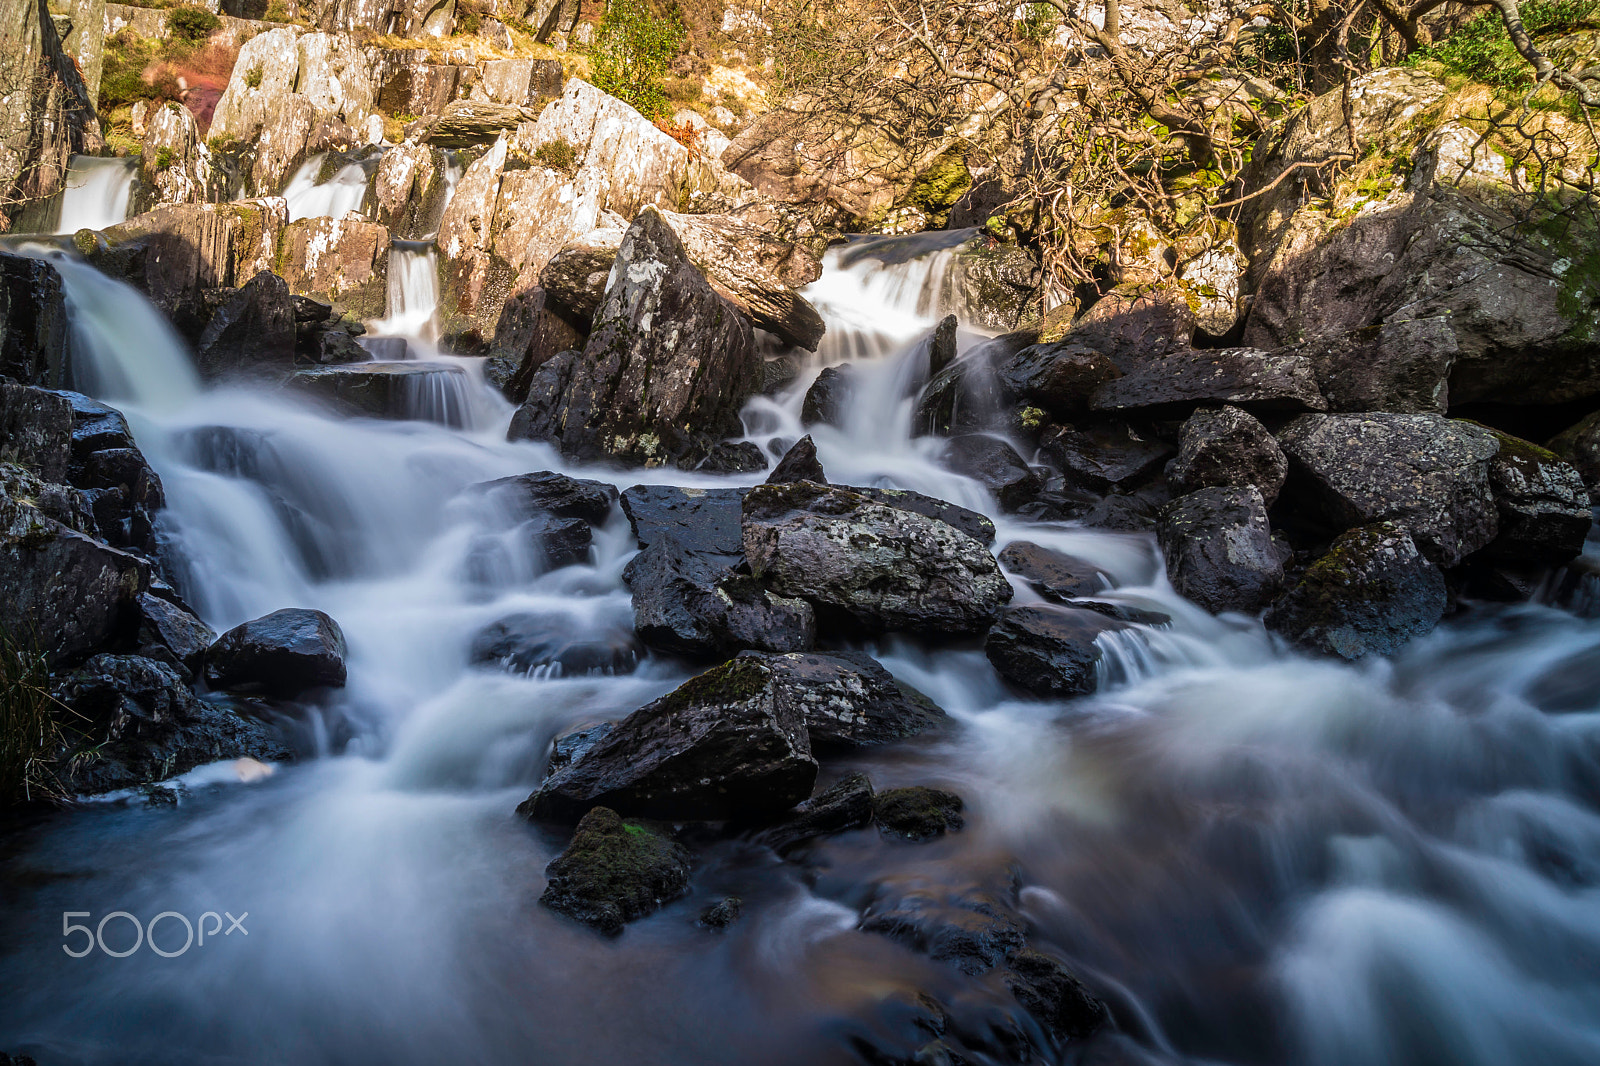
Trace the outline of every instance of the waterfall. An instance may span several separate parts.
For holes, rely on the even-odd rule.
[[[346,163],[324,181],[320,177],[328,154],[322,153],[307,159],[289,180],[282,193],[288,205],[290,221],[315,217],[341,218],[352,212],[359,212],[365,197],[369,177],[367,165],[359,162]]]
[[[139,157],[111,158],[75,155],[70,160],[60,204],[60,210],[57,233],[70,234],[84,228],[101,230],[125,221],[128,216],[131,191],[139,166]]]
[[[384,318],[367,323],[369,330],[377,335],[412,337],[430,345],[438,341],[439,333],[438,310],[438,269],[435,249],[431,241],[411,241],[393,240],[388,267],[386,313]]]

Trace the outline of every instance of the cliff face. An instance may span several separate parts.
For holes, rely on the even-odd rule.
[[[49,197],[60,190],[71,154],[98,151],[102,146],[99,124],[91,98],[74,61],[65,52],[44,0],[0,0],[0,214],[7,230],[29,203]]]

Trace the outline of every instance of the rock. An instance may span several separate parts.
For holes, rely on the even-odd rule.
[[[1289,487],[1336,530],[1392,520],[1409,534],[1423,552],[1447,569],[1495,539],[1498,517],[1487,471],[1500,446],[1493,433],[1476,425],[1429,414],[1374,413],[1366,415],[1306,415],[1292,421],[1277,437],[1291,464]]]
[[[1269,507],[1275,501],[1287,477],[1288,463],[1283,451],[1267,429],[1254,417],[1235,406],[1198,409],[1182,426],[1178,455],[1167,465],[1166,474],[1176,492],[1185,493],[1208,487],[1231,486],[1255,486]]]
[[[1549,442],[1548,447],[1559,457],[1569,462],[1580,474],[1592,497],[1600,496],[1600,412],[1595,412],[1559,434]]]
[[[765,484],[783,484],[805,481],[821,484],[827,484],[824,470],[818,458],[812,437],[808,434],[791,446],[765,480]]]
[[[572,240],[551,258],[539,274],[539,282],[551,301],[565,313],[586,322],[592,319],[603,300],[610,271],[626,232],[623,226],[599,228]]]
[[[1290,350],[1311,360],[1320,390],[1332,411],[1446,412],[1448,404],[1448,376],[1458,352],[1456,337],[1444,317],[1408,319],[1313,337]]]
[[[770,666],[757,658],[741,657],[702,674],[622,720],[581,759],[550,777],[517,811],[533,820],[572,822],[596,805],[619,811],[676,820],[719,820],[785,811],[809,796],[818,770],[812,757],[802,709],[783,698]]]
[[[1043,480],[1008,443],[998,438],[980,434],[970,434],[950,438],[945,450],[944,463],[953,471],[978,481],[995,496],[1003,510],[1015,511],[1035,498],[1043,487]]]
[[[293,698],[315,687],[343,687],[346,679],[346,649],[344,637],[336,621],[321,611],[289,607],[245,623],[224,633],[206,652],[205,679],[212,688],[241,691],[261,690],[274,697]]]
[[[222,176],[213,170],[211,150],[203,141],[194,115],[189,108],[174,100],[155,109],[141,146],[139,175],[140,184],[133,197],[132,211],[137,214],[162,204],[201,203],[212,199]]]
[[[45,482],[66,483],[74,459],[73,450],[74,413],[71,403],[60,393],[0,381],[0,461],[19,465]]]
[[[941,373],[954,363],[957,357],[957,334],[959,323],[956,315],[946,315],[935,328],[929,340],[928,365],[928,374],[930,378]]]
[[[1078,341],[1027,346],[998,363],[996,370],[999,382],[1010,397],[1040,408],[1052,416],[1070,418],[1087,410],[1090,399],[1099,388],[1121,375],[1121,371],[1105,354]]]
[[[446,174],[449,165],[444,151],[418,143],[405,142],[384,151],[372,176],[369,188],[372,220],[387,229],[397,239],[420,239],[438,230],[444,209],[447,189]]]
[[[614,722],[599,722],[584,725],[571,729],[553,738],[546,773],[553,773],[570,765],[588,753],[613,727]]]
[[[996,369],[1032,343],[1038,334],[1027,332],[998,337],[970,348],[963,356],[932,377],[922,391],[913,420],[914,434],[919,435],[947,435],[996,427],[1004,423],[1006,400],[1014,402],[1019,398],[1006,395]]]
[[[1097,411],[1139,411],[1150,416],[1184,412],[1198,405],[1226,403],[1264,412],[1326,411],[1327,405],[1318,388],[1311,362],[1301,355],[1273,353],[1247,348],[1178,351],[1130,366],[1125,375],[1098,387],[1091,398],[1090,409]]]
[[[1058,1041],[1080,1040],[1106,1027],[1111,1021],[1109,1009],[1080,980],[1058,961],[1032,948],[1023,948],[1011,956],[1003,980],[1020,1004],[1039,1022],[1051,1039]]]
[[[801,417],[802,424],[807,426],[821,423],[843,428],[844,415],[852,389],[852,373],[849,363],[823,369],[808,390],[803,402]]]
[[[879,504],[937,520],[947,524],[985,545],[993,544],[995,536],[994,524],[986,517],[975,511],[909,490],[868,487],[850,487],[850,491],[857,493]]]
[[[1581,553],[1592,523],[1591,498],[1579,473],[1553,452],[1504,433],[1492,430],[1500,449],[1489,464],[1488,475],[1498,514],[1498,531],[1493,541],[1479,553],[1479,559],[1507,565],[1559,565]]]
[[[917,842],[926,842],[964,827],[964,803],[958,794],[921,785],[880,791],[873,797],[873,812],[880,830],[887,835]]]
[[[582,817],[566,850],[546,867],[547,887],[539,899],[542,904],[610,936],[619,935],[626,923],[651,914],[663,905],[688,893],[689,860],[686,849],[648,827],[635,822],[624,822],[615,811],[597,806]]]
[[[336,310],[364,319],[380,318],[386,311],[390,234],[384,227],[349,217],[338,219],[318,216],[289,223],[282,235],[279,254],[280,272],[292,292],[331,304]]]
[[[637,668],[642,652],[626,631],[588,630],[574,626],[570,620],[533,613],[512,615],[491,624],[475,635],[469,650],[469,660],[476,665],[493,665],[512,673],[546,676],[607,676],[629,674]]]
[[[7,12],[0,24],[0,54],[4,55],[5,96],[0,97],[0,143],[8,147],[0,158],[0,204],[7,205],[0,229],[10,229],[29,201],[43,201],[62,189],[71,155],[96,153],[103,147],[94,101],[74,58],[63,49],[61,38],[45,4],[32,0],[10,0],[3,10]]]
[[[145,656],[160,657],[158,650],[170,655],[173,662],[192,674],[198,671],[207,650],[217,639],[216,632],[193,614],[176,604],[144,592],[137,599],[140,618],[138,639]]]
[[[493,480],[475,485],[467,491],[481,494],[519,519],[525,519],[543,514],[559,518],[578,519],[593,526],[604,526],[620,496],[615,487],[604,482],[574,478],[548,470]]]
[[[739,919],[742,911],[742,900],[735,896],[729,896],[702,910],[697,923],[702,927],[721,931],[727,928]]]
[[[997,333],[1006,333],[1017,328],[1036,294],[1040,275],[1038,263],[1029,253],[1014,244],[983,246],[975,242],[958,250],[952,262],[952,287],[959,296],[963,319],[976,328]],[[987,219],[986,215],[972,224],[981,226]],[[967,223],[950,222],[952,229]]]
[[[520,107],[534,107],[544,101],[561,97],[564,76],[559,60],[514,58],[484,62],[482,78],[472,87],[472,94],[492,102]],[[512,50],[508,45],[505,50]]]
[[[979,975],[991,972],[1025,947],[1026,925],[1009,898],[989,887],[962,883],[944,884],[927,875],[911,874],[880,883],[862,913],[861,930],[881,934],[940,961],[948,962],[967,975]]]
[[[108,449],[131,449],[136,446],[124,415],[113,407],[77,392],[61,391],[56,394],[62,397],[70,404],[73,416],[72,447],[74,459],[85,460],[91,453]]]
[[[641,548],[647,548],[664,536],[671,535],[686,551],[740,558],[743,552],[741,524],[743,499],[748,489],[722,488],[709,489],[638,485],[621,493],[621,504]]]
[[[745,496],[742,528],[745,553],[754,576],[779,594],[801,597],[870,631],[914,631],[931,636],[973,633],[986,629],[1012,595],[1011,587],[981,543],[944,522],[881,504],[857,492],[803,482],[792,485],[757,486]]]
[[[760,387],[762,365],[748,321],[718,296],[685,257],[683,247],[657,211],[644,210],[628,231],[583,356],[573,363],[556,411],[536,413],[524,430],[537,439],[553,440],[570,459],[608,459],[646,467],[669,462],[692,468],[718,440],[740,433],[738,410]],[[626,405],[614,402],[618,395],[631,397]]]
[[[813,751],[872,747],[949,725],[945,711],[914,690],[902,688],[878,662],[859,653],[793,653],[760,656],[772,671],[782,698],[802,707]],[[744,652],[740,658],[758,657],[757,652]]]
[[[518,529],[529,537],[543,557],[547,570],[588,563],[592,533],[588,524],[580,519],[559,517],[551,515],[538,515],[524,522]]]
[[[535,120],[538,116],[526,107],[482,101],[456,100],[447,104],[439,114],[426,117],[416,130],[408,130],[408,139],[415,139],[435,147],[449,149],[465,149],[492,143],[504,133],[514,132],[521,123]]]
[[[1347,531],[1334,541],[1327,553],[1309,567],[1298,583],[1273,604],[1264,617],[1265,624],[1302,648],[1355,661],[1370,654],[1391,655],[1412,638],[1430,632],[1442,616],[1448,600],[1444,578],[1437,567],[1420,552],[1409,536],[1395,523],[1380,523]]]
[[[458,365],[410,360],[395,362],[370,362],[296,369],[285,384],[287,388],[314,396],[349,415],[393,419],[415,419],[457,426],[464,424],[466,372]]]
[[[873,816],[873,788],[866,774],[857,772],[850,774],[798,806],[783,821],[758,833],[754,839],[783,855],[819,837],[861,828],[871,823]]]
[[[288,286],[284,279],[268,271],[263,271],[254,276],[219,308],[201,333],[197,347],[197,361],[202,374],[210,379],[266,371],[282,372],[291,368],[295,359],[296,337],[295,309]]]
[[[999,554],[998,561],[1006,571],[1026,581],[1032,589],[1045,598],[1061,602],[1098,593],[1109,587],[1109,581],[1101,570],[1087,561],[1026,541],[1010,542]]]
[[[69,327],[60,274],[47,261],[0,252],[0,374],[26,384],[55,388],[65,384],[69,366],[68,345]]]
[[[765,454],[759,446],[750,441],[720,441],[713,446],[704,458],[693,468],[697,471],[720,474],[748,474],[766,470],[768,464]]]
[[[1136,429],[1126,422],[1112,421],[1088,425],[1082,429],[1067,425],[1049,428],[1041,437],[1040,454],[1046,460],[1061,469],[1069,486],[1099,492],[1136,483],[1153,473],[1172,452],[1170,445]]]
[[[564,352],[576,353],[587,341],[588,322],[577,324],[548,304],[544,290],[536,287],[506,301],[485,368],[485,376],[512,404],[523,405],[529,400],[534,377],[545,364]]]
[[[1120,367],[1126,362],[1163,362],[1168,355],[1181,358],[1190,351],[1197,320],[1187,295],[1175,281],[1135,282],[1119,284],[1090,306],[1074,323],[1062,341],[1102,352]]]
[[[1095,641],[1099,634],[1128,628],[1124,623],[1092,610],[1030,605],[1010,609],[988,633],[984,648],[987,658],[1004,679],[1029,693],[1048,698],[1067,698],[1091,693],[1098,687],[1096,665],[1102,654]]]
[[[1157,533],[1172,585],[1181,595],[1213,613],[1228,611],[1254,612],[1265,606],[1277,593],[1284,579],[1283,559],[1272,539],[1263,498],[1255,486],[1206,488],[1175,499],[1162,510]]]

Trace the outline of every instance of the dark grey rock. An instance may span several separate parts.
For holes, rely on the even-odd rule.
[[[260,691],[275,697],[291,698],[318,687],[342,687],[346,680],[346,644],[338,624],[324,612],[288,607],[229,629],[208,650],[205,657],[205,680],[214,689],[241,691]]]
[[[923,786],[912,786],[879,791],[874,795],[873,804],[874,817],[881,831],[890,836],[915,842],[926,842],[964,827],[964,803],[960,796],[949,791]]]
[[[737,474],[758,472],[767,469],[767,458],[758,445],[748,441],[720,441],[713,446],[704,458],[693,468],[700,472],[720,474]]]
[[[1081,1040],[1106,1027],[1112,1021],[1108,1008],[1080,979],[1058,961],[1032,948],[1023,948],[1011,956],[1002,979],[1017,1000],[1055,1041]]]
[[[944,462],[953,471],[977,480],[993,493],[1003,509],[1014,512],[1034,499],[1043,487],[1043,478],[1029,466],[1010,444],[996,437],[978,434],[951,437],[944,453]]]
[[[59,388],[67,384],[70,371],[69,348],[70,328],[60,275],[54,267],[43,260],[0,252],[0,376],[10,377],[25,385]]]
[[[820,423],[842,427],[846,408],[854,386],[851,365],[847,363],[822,370],[807,392],[803,402],[801,414],[802,424],[809,426]]]
[[[740,918],[742,911],[742,900],[735,896],[729,896],[703,909],[697,923],[703,927],[720,931],[730,926]]]
[[[902,687],[878,662],[863,654],[842,652],[834,654],[796,652],[761,656],[773,672],[774,682],[783,698],[801,706],[813,750],[861,748],[899,740],[948,725],[950,720],[943,710],[922,694]],[[741,658],[756,655],[746,651]]]
[[[998,561],[1006,571],[1027,581],[1031,588],[1045,598],[1060,602],[1095,594],[1104,590],[1109,585],[1102,570],[1085,560],[1026,541],[1013,541],[999,553]]]
[[[560,518],[578,519],[595,526],[602,525],[608,520],[612,507],[618,502],[619,494],[613,485],[598,481],[574,478],[550,471],[542,471],[494,480],[473,486],[469,491],[481,493],[508,508],[515,517],[526,519],[540,513]]]
[[[494,665],[511,672],[524,674],[545,673],[561,676],[615,675],[630,673],[637,667],[641,652],[629,633],[615,631],[579,632],[566,620],[545,614],[523,613],[509,616],[491,624],[475,635],[469,650],[470,661],[478,665]]]
[[[1431,317],[1390,322],[1316,337],[1289,350],[1310,359],[1320,388],[1332,411],[1366,412],[1371,411],[1444,413],[1448,408],[1449,374],[1459,352],[1458,340],[1445,317]]]
[[[1069,425],[1052,427],[1041,437],[1040,452],[1042,458],[1061,470],[1068,486],[1103,493],[1115,487],[1132,485],[1155,473],[1173,450],[1169,444],[1139,431],[1124,421],[1107,421],[1078,428]]]
[[[1101,633],[1125,629],[1128,625],[1098,611],[1037,605],[1010,608],[988,634],[984,648],[987,658],[1004,679],[1023,690],[1042,697],[1063,698],[1089,694],[1098,686],[1096,666],[1102,653],[1095,640]]]
[[[860,929],[887,936],[936,960],[948,962],[968,975],[991,973],[1025,947],[1026,923],[1016,910],[1012,899],[993,888],[965,883],[944,884],[928,876],[907,876],[882,881],[863,910]]]
[[[280,373],[291,368],[295,360],[297,337],[297,309],[285,279],[269,271],[261,271],[233,293],[213,315],[200,335],[196,350],[198,366],[203,376],[213,378],[265,372]]]
[[[814,442],[809,434],[792,445],[766,479],[766,484],[778,484],[806,481],[825,485],[827,481],[822,465],[818,459]]]
[[[542,904],[612,937],[621,933],[626,923],[646,916],[688,892],[689,859],[686,849],[650,827],[636,822],[624,822],[615,811],[597,806],[582,817],[566,850],[546,867],[547,887],[539,899]]]
[[[63,483],[67,481],[73,458],[73,439],[74,417],[71,403],[60,393],[0,381],[0,462],[15,463],[46,482]]]
[[[1275,501],[1287,477],[1288,463],[1283,451],[1267,429],[1254,417],[1235,406],[1198,409],[1182,426],[1178,454],[1166,468],[1167,476],[1175,491],[1181,494],[1208,487],[1235,486],[1255,486],[1268,506]]]
[[[208,648],[215,642],[217,635],[209,626],[193,614],[176,604],[144,592],[137,599],[140,616],[138,640],[142,648],[162,649],[192,674],[198,670]]]
[[[876,503],[941,521],[986,545],[992,544],[995,538],[994,525],[987,517],[976,511],[910,490],[869,487],[851,487],[850,490],[866,497]]]
[[[1023,349],[998,364],[997,377],[1009,398],[1038,407],[1056,418],[1070,418],[1086,412],[1090,400],[1097,390],[1122,375],[1116,366],[1104,353],[1076,341],[1033,345]]]
[[[1187,599],[1214,613],[1229,611],[1257,612],[1278,593],[1284,577],[1282,552],[1273,541],[1263,499],[1256,487],[1209,487],[1175,499],[1163,509],[1157,535],[1173,587]]]
[[[520,527],[530,538],[542,554],[549,570],[588,562],[592,531],[587,522],[577,518],[563,518],[552,515],[541,515],[530,519]]]
[[[1318,388],[1310,360],[1302,356],[1247,348],[1177,351],[1163,358],[1144,361],[1124,375],[1097,388],[1089,405],[1095,411],[1134,411],[1156,416],[1184,413],[1200,405],[1231,404],[1262,412],[1326,411],[1327,405]]]
[[[782,821],[756,834],[754,839],[782,855],[820,837],[864,827],[872,822],[874,793],[870,780],[865,774],[857,772],[848,775],[798,806]]]
[[[1549,449],[1577,469],[1592,497],[1600,496],[1600,411],[1596,411],[1547,442]]]
[[[567,731],[553,738],[546,773],[552,774],[571,765],[590,751],[614,726],[614,722],[600,722],[583,725]]]
[[[621,493],[621,505],[630,522],[641,548],[646,548],[663,535],[670,535],[688,551],[740,557],[743,551],[741,525],[743,496],[748,490],[740,488],[715,489],[683,488],[675,486],[636,485]]]
[[[1562,564],[1581,552],[1592,523],[1591,498],[1578,471],[1548,450],[1498,431],[1492,431],[1499,442],[1499,451],[1489,463],[1489,480],[1499,517],[1496,538],[1478,554],[1480,559],[1506,565],[1538,566]]]

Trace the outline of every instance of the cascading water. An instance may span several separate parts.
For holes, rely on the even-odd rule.
[[[932,742],[872,750],[849,760],[879,785],[946,784],[967,798],[967,828],[931,845],[890,846],[869,830],[832,837],[803,868],[736,840],[709,847],[698,860],[692,896],[607,942],[535,905],[544,866],[563,844],[511,816],[536,779],[549,737],[574,723],[620,717],[683,680],[685,666],[647,658],[633,674],[564,676],[469,665],[471,638],[483,625],[514,614],[548,626],[554,640],[614,641],[632,626],[621,570],[634,544],[620,515],[598,534],[589,564],[547,571],[515,521],[465,485],[562,464],[548,447],[503,441],[504,414],[475,428],[328,418],[276,392],[171,388],[178,350],[166,335],[139,338],[164,356],[141,355],[93,276],[66,269],[75,327],[106,395],[125,404],[168,492],[170,531],[186,595],[219,628],[286,605],[316,606],[338,618],[349,640],[350,685],[320,714],[342,745],[253,785],[196,785],[176,809],[110,805],[48,819],[6,841],[12,870],[0,934],[0,1047],[51,1062],[851,1063],[865,1023],[916,1030],[904,1007],[920,989],[948,996],[960,975],[855,924],[860,904],[881,881],[1017,880],[1032,940],[1064,955],[1112,1004],[1121,1036],[1095,1046],[1096,1062],[1394,1066],[1595,1063],[1600,1054],[1600,623],[1537,604],[1478,614],[1411,645],[1397,660],[1353,667],[1287,654],[1248,618],[1210,616],[1172,594],[1150,538],[1015,520],[938,462],[938,441],[909,437],[909,386],[938,311],[937,264],[906,262],[898,297],[882,269],[834,257],[813,290],[838,347],[865,361],[842,426],[812,430],[832,481],[911,487],[994,514],[1001,544],[1021,537],[1089,560],[1109,578],[1103,598],[1171,616],[1103,641],[1102,691],[1074,702],[1014,699],[975,648],[886,642],[870,650],[896,675],[942,703],[960,725]],[[249,937],[215,938],[181,956],[64,957],[56,912],[249,912]],[[745,412],[752,440],[793,440],[810,370],[788,392]],[[744,918],[719,935],[693,925],[700,907],[729,893],[745,899]],[[617,482],[717,479],[654,471],[572,471]]]
[[[63,234],[70,234],[84,228],[99,230],[121,223],[127,219],[132,188],[138,169],[138,158],[107,158],[79,155],[71,157],[60,202],[60,211],[56,231]]]
[[[435,248],[431,241],[407,241],[395,240],[391,244],[387,284],[387,304],[385,318],[368,323],[369,329],[378,336],[415,337],[430,345],[436,344],[439,336],[438,307],[438,268]]]
[[[348,162],[324,180],[322,173],[327,156],[324,152],[307,159],[289,180],[282,193],[287,203],[290,221],[316,217],[341,218],[351,212],[359,212],[365,196],[369,178],[369,163]]]

